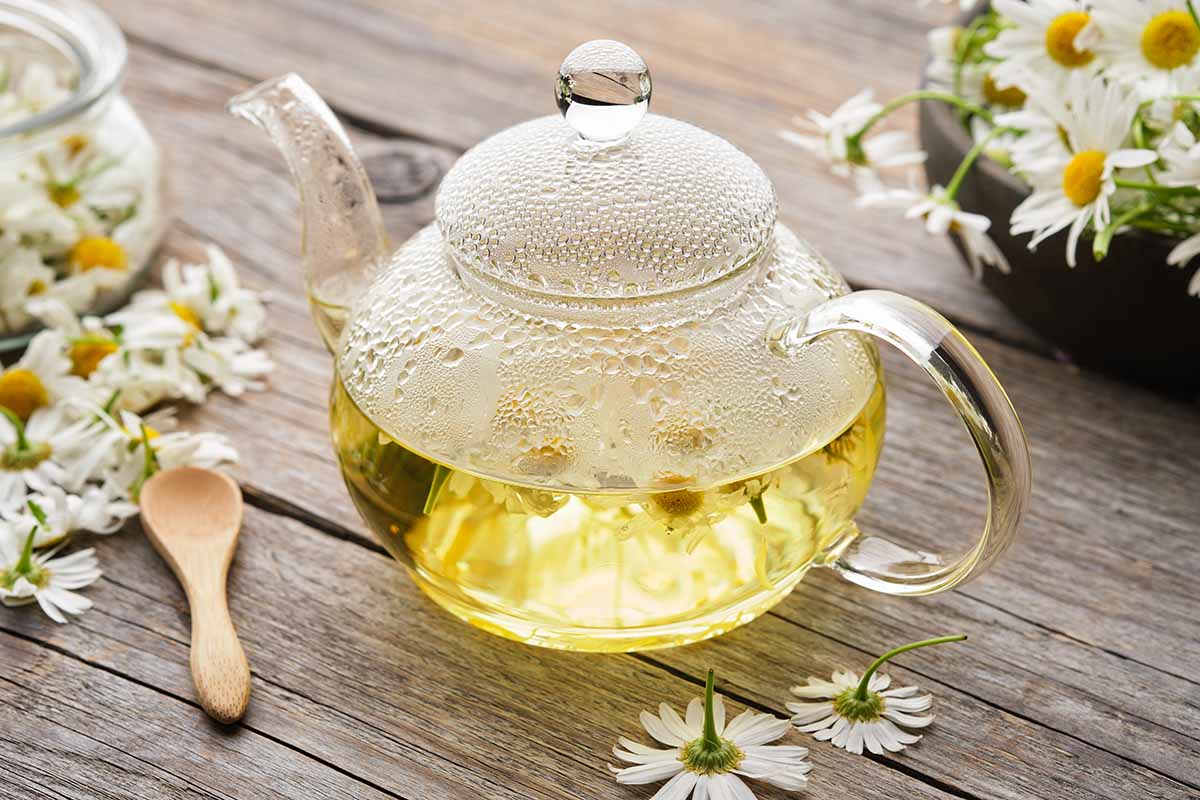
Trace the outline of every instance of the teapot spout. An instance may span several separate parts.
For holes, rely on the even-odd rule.
[[[290,73],[264,82],[232,98],[226,107],[230,113],[249,120],[265,131],[282,153],[299,194],[302,219],[301,251],[307,292],[313,317],[327,347],[333,352],[350,307],[390,251],[378,204],[363,166],[355,154],[345,130],[315,90],[296,74]]]

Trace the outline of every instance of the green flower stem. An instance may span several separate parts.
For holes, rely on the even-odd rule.
[[[1141,113],[1155,103],[1165,100],[1181,101],[1186,102],[1200,102],[1200,94],[1179,94],[1175,95],[1165,95],[1147,100],[1141,101],[1138,106],[1136,116],[1140,117]]]
[[[862,139],[875,124],[892,112],[903,106],[916,101],[931,100],[946,102],[967,113],[979,116],[989,123],[995,123],[990,111],[951,92],[935,90],[918,90],[900,96],[890,101],[864,123],[864,125],[857,131],[846,138],[847,150],[852,153],[860,151]]]
[[[1190,224],[1184,223],[1172,222],[1167,220],[1145,219],[1139,219],[1132,220],[1129,224],[1133,227],[1154,231],[1163,232],[1185,236],[1189,236],[1196,232],[1196,226],[1199,222]]]
[[[102,408],[103,412],[107,415],[111,415],[121,394],[121,389],[115,389],[111,394],[105,403]]]
[[[44,528],[48,528],[48,523],[47,518],[43,510],[38,503],[32,500],[28,500],[27,503],[31,513],[37,521],[38,525]]]
[[[954,82],[954,94],[962,96],[962,77],[967,55],[970,51],[975,37],[979,30],[988,19],[989,14],[983,14],[974,18],[966,28],[961,31],[956,42]]]
[[[975,143],[965,155],[962,161],[956,170],[945,190],[945,199],[949,201],[954,199],[964,179],[978,157],[995,137],[1003,133],[1018,133],[1017,129],[1006,127],[995,127],[985,136]]]
[[[765,525],[768,520],[761,492],[760,494],[750,499],[749,503],[755,513],[759,523]]]
[[[1188,11],[1197,27],[1200,28],[1200,19],[1195,8],[1192,0],[1187,0],[1186,4]]]
[[[147,480],[161,468],[157,455],[150,443],[150,433],[143,421],[140,427],[144,461],[141,475],[135,480],[130,488],[130,493],[134,501],[137,502],[142,488]]]
[[[1180,195],[1195,196],[1200,195],[1200,188],[1193,186],[1165,186],[1158,184],[1117,178],[1113,180],[1117,187],[1150,192],[1161,195]]]
[[[878,658],[871,664],[863,675],[854,697],[858,702],[865,702],[868,698],[868,686],[871,678],[880,666],[896,656],[914,649],[935,645],[966,640],[967,635],[955,635],[928,639],[903,645],[887,652]]]
[[[1102,260],[1107,254],[1112,238],[1121,227],[1128,224],[1136,218],[1154,209],[1155,204],[1149,201],[1130,208],[1113,218],[1108,226],[1095,237],[1093,244],[1093,256],[1098,261]]]
[[[427,514],[431,513],[437,501],[443,487],[452,472],[448,467],[438,464],[435,468],[431,484],[423,508],[423,513]]]
[[[142,422],[140,428],[144,450],[144,477],[148,478],[160,469],[156,453],[150,443],[150,435],[146,425]]]
[[[38,526],[34,525],[31,529],[25,541],[21,556],[12,571],[13,575],[29,576],[33,569],[32,558],[34,542]]]
[[[28,441],[25,434],[24,424],[19,416],[5,406],[0,405],[0,414],[7,418],[14,428],[16,435],[16,449],[19,451],[26,451],[30,449]]]
[[[716,731],[714,712],[714,686],[715,678],[713,669],[708,669],[705,688],[703,741],[706,746],[713,748],[720,748],[722,742]]]

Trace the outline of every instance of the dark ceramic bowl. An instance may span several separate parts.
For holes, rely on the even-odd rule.
[[[986,266],[982,283],[1017,317],[1026,323],[1077,364],[1165,390],[1189,394],[1200,390],[1200,298],[1187,295],[1187,284],[1200,259],[1183,269],[1166,264],[1167,255],[1179,240],[1136,230],[1114,237],[1107,257],[1099,263],[1092,258],[1090,237],[1079,240],[1076,268],[1068,267],[1065,259],[1066,231],[1041,242],[1036,252],[1027,250],[1029,235],[1010,236],[1008,223],[1013,210],[1029,193],[1028,187],[994,161],[981,157],[970,171],[956,198],[964,210],[985,215],[993,222],[989,233],[1012,267],[1010,275]],[[931,184],[947,185],[972,142],[952,109],[944,103],[925,102],[920,105],[920,141],[929,156],[924,168]],[[954,245],[962,255],[962,244],[955,236]]]

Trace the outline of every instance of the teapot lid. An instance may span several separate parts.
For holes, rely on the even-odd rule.
[[[436,220],[444,239],[458,261],[473,272],[523,292],[542,293],[553,297],[599,300],[648,297],[701,286],[734,272],[757,256],[769,240],[778,209],[772,183],[755,162],[724,139],[687,123],[647,112],[653,84],[645,62],[628,46],[609,40],[593,40],[573,50],[561,64],[555,91],[562,116],[545,116],[502,131],[467,152],[446,175],[436,198]]]

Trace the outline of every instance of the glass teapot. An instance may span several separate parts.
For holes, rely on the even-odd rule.
[[[459,617],[495,633],[538,645],[588,651],[629,651],[681,644],[713,636],[751,620],[788,594],[812,566],[829,566],[857,584],[890,594],[920,595],[950,589],[986,569],[1015,536],[1030,491],[1030,460],[1023,432],[1006,394],[975,350],[942,316],[914,300],[886,291],[853,291],[823,259],[778,220],[774,187],[756,163],[725,140],[686,123],[648,112],[652,79],[641,57],[621,43],[594,40],[568,54],[555,83],[560,114],[539,118],[500,132],[468,151],[445,176],[436,197],[436,220],[392,252],[373,191],[341,125],[313,89],[295,74],[268,81],[231,100],[230,110],[264,128],[282,151],[302,198],[304,268],[313,317],[337,364],[331,403],[332,438],[349,493],[372,530],[432,598]],[[882,338],[924,368],[959,412],[981,455],[990,491],[987,520],[977,544],[950,557],[860,534],[853,520],[872,480],[884,434],[884,384],[877,351],[865,333]]]

